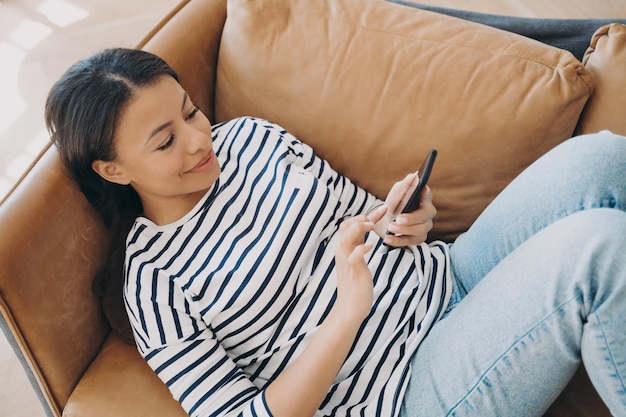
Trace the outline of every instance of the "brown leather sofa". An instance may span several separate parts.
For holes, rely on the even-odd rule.
[[[393,182],[416,167],[428,148],[437,147],[441,156],[430,180],[439,212],[431,237],[450,240],[463,231],[486,205],[521,169],[554,146],[575,134],[607,129],[626,135],[626,26],[614,25],[599,29],[582,64],[565,52],[517,36],[448,17],[375,0],[284,0],[230,1],[227,13],[226,0],[190,0],[181,2],[139,46],[162,56],[180,73],[182,83],[198,106],[215,122],[249,113],[281,124],[313,147],[339,170],[382,197]],[[119,262],[123,239],[117,229],[107,230],[61,167],[54,146],[48,146],[0,206],[0,307],[6,331],[19,351],[31,380],[51,416],[109,417],[182,416],[186,415],[129,342],[119,291]],[[583,415],[590,406],[595,417],[605,415],[582,369],[547,415]]]

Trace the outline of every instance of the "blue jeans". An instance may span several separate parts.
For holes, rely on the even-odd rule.
[[[541,416],[565,387],[582,361],[596,389],[614,415],[626,416],[626,138],[603,132],[568,140],[531,165],[494,200],[469,230],[451,245],[451,260],[455,286],[451,303],[446,314],[433,328],[414,355],[412,373],[401,411],[403,417],[476,416]]]

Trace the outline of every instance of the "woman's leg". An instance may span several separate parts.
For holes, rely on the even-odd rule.
[[[504,190],[483,212],[468,231],[462,235],[451,245],[450,257],[458,291],[455,296],[457,301],[472,289],[491,269],[524,241],[548,225],[570,214],[587,209],[605,207],[626,211],[626,138],[605,131],[597,134],[586,135],[570,139],[553,149],[529,167]]]
[[[505,390],[502,395],[511,395],[508,390],[525,392],[523,401],[537,402],[527,407],[531,415],[539,415],[565,385],[579,364],[581,348],[588,364],[590,375],[597,385],[608,386],[602,379],[607,373],[592,375],[602,368],[593,363],[599,349],[584,348],[600,325],[585,324],[590,329],[586,337],[582,336],[583,322],[594,323],[594,315],[581,316],[579,309],[587,303],[588,295],[568,304],[579,285],[588,284],[589,271],[578,270],[578,281],[571,281],[569,269],[580,259],[579,253],[596,232],[615,233],[617,225],[602,226],[584,218],[590,212],[592,217],[599,216],[593,208],[608,207],[608,212],[622,215],[626,208],[626,139],[607,132],[571,139],[549,152],[528,168],[494,200],[469,230],[451,245],[451,259],[456,288],[455,297],[457,303],[471,290],[470,295],[437,324],[418,351],[408,396],[421,403],[422,394],[437,400],[432,406],[453,406],[443,387],[450,385],[452,396],[459,396],[457,402],[469,392],[485,392],[479,381],[488,384],[493,375],[483,382],[482,377],[490,369],[514,380],[500,382],[493,388]],[[492,405],[475,405],[485,415],[489,415],[485,409],[497,410],[505,400],[490,392]],[[613,247],[619,255],[626,250],[622,240]],[[544,373],[545,360],[559,367]],[[508,375],[502,371],[503,363],[512,366]],[[536,371],[545,374],[542,378],[528,377]],[[618,320],[614,324],[625,333],[624,324]],[[611,261],[623,262],[618,254]],[[447,381],[449,373],[457,384]],[[428,387],[419,386],[422,379]],[[485,282],[477,285],[486,275]],[[584,264],[590,268],[596,264]]]
[[[592,381],[613,415],[626,415],[626,269],[626,213],[616,209],[591,209],[572,214],[547,226],[521,244],[496,266],[457,306],[435,325],[414,356],[412,373],[400,416],[420,417],[445,416],[541,416],[566,385],[579,365],[581,355]]]

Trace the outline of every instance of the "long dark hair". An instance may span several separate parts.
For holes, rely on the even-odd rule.
[[[49,93],[45,107],[45,118],[48,131],[58,149],[63,163],[89,202],[102,216],[105,224],[110,225],[113,220],[122,215],[137,215],[143,210],[138,195],[131,186],[124,186],[106,181],[92,169],[92,162],[96,160],[111,161],[116,159],[116,149],[114,139],[118,122],[123,111],[133,97],[137,89],[151,85],[161,76],[170,76],[178,81],[177,73],[163,60],[154,54],[139,50],[122,48],[105,49],[94,55],[79,61],[69,68],[54,85]]]

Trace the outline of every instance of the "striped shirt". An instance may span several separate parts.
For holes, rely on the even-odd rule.
[[[248,117],[213,126],[214,148],[223,169],[217,181],[191,212],[175,222],[161,227],[139,216],[127,238],[125,302],[140,353],[191,416],[272,416],[264,398],[264,388],[298,357],[334,304],[336,293],[334,256],[340,222],[381,202],[333,169],[310,148],[273,123]],[[450,294],[448,247],[440,242],[390,250],[375,233],[368,233],[365,238],[375,246],[366,256],[374,281],[374,300],[371,312],[361,327],[350,352],[316,416],[396,416],[410,375],[410,357],[447,305]]]

